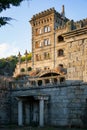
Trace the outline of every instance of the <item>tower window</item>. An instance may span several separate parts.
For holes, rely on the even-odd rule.
[[[63,42],[64,41],[64,37],[60,35],[59,37],[58,35],[58,42]]]
[[[50,53],[49,52],[45,52],[44,54],[44,58],[45,60],[50,59]]]
[[[50,30],[50,26],[45,26],[44,28],[44,32],[49,32]]]
[[[41,59],[41,55],[37,54],[36,55],[36,61],[40,61]]]
[[[35,48],[39,48],[42,47],[42,42],[40,41],[36,41],[35,46]]]
[[[59,49],[58,52],[58,56],[64,56],[64,52],[63,49]]]
[[[42,34],[42,29],[41,28],[37,28],[35,31],[36,36],[37,35]]]
[[[35,48],[39,48],[39,41],[36,41],[35,46]]]
[[[46,46],[50,45],[50,39],[44,39],[44,46]]]

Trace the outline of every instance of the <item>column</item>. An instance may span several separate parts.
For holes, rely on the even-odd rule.
[[[37,88],[38,86],[38,80],[35,80],[36,84]]]
[[[49,79],[50,81],[51,86],[53,82],[52,83],[52,79]]]
[[[45,85],[45,81],[46,80],[42,79],[42,85],[45,86],[46,84]]]
[[[19,100],[18,103],[18,125],[21,126],[23,125],[23,118],[22,115],[23,117],[22,113],[23,114],[22,110],[23,112],[22,107],[22,100]]]
[[[39,106],[40,108],[40,115],[39,120],[39,124],[42,128],[44,125],[44,101],[42,97],[40,100]]]
[[[60,83],[59,76],[57,79],[57,83],[59,86]]]

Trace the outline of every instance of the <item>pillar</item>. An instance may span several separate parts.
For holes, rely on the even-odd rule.
[[[39,106],[40,110],[39,125],[42,127],[44,126],[44,101],[42,97],[40,100]]]
[[[52,79],[49,79],[50,81],[51,86],[53,82],[52,83]]]
[[[18,125],[21,126],[23,125],[23,109],[22,106],[23,108],[22,104],[22,100],[19,100],[18,103]]]
[[[45,80],[43,78],[42,83],[42,85],[45,86],[46,84],[45,85]]]
[[[60,84],[60,81],[58,76],[57,80],[57,84]]]

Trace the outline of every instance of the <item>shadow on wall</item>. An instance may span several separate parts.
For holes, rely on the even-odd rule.
[[[82,114],[81,119],[83,123],[84,127],[87,127],[87,100],[86,98],[85,105],[83,115]]]

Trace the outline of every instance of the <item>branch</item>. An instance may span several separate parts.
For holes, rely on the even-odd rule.
[[[0,27],[3,25],[8,24],[8,20],[9,21],[13,19],[9,17],[0,17]]]

